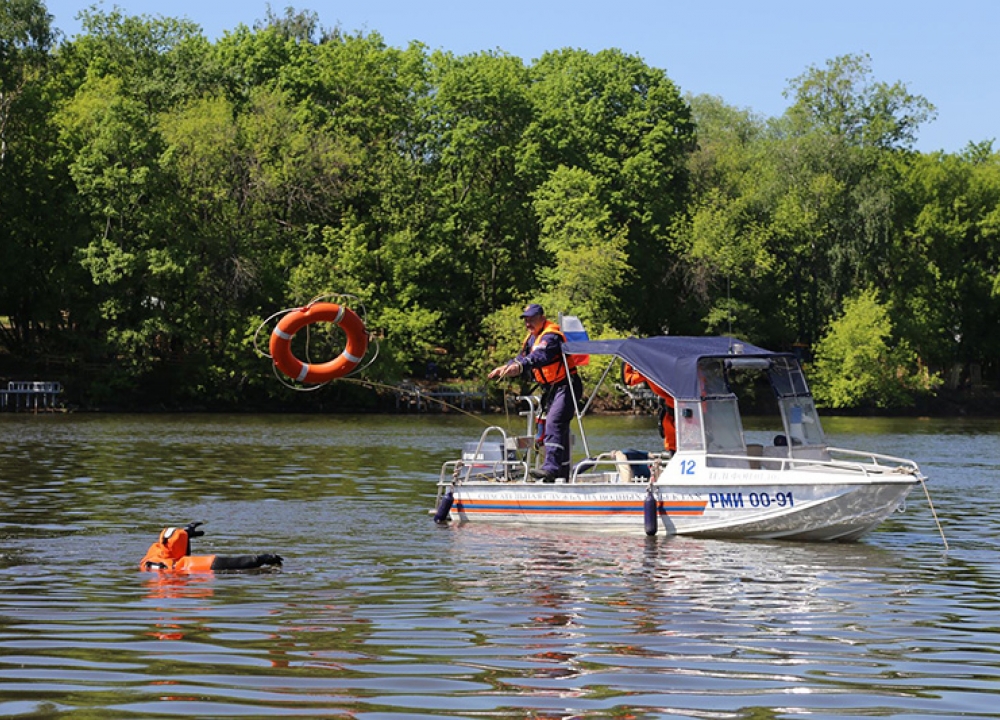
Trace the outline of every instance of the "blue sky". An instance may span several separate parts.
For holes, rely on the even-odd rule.
[[[594,52],[613,47],[641,57],[648,65],[663,69],[684,93],[717,95],[730,105],[750,109],[765,117],[780,116],[789,105],[783,94],[789,80],[839,55],[867,53],[870,57],[875,80],[904,83],[911,93],[922,95],[937,107],[937,118],[919,129],[917,150],[959,152],[971,141],[995,140],[994,151],[1000,149],[1000,0],[670,0],[504,0],[356,0],[347,3],[324,0],[276,0],[270,5],[278,15],[288,6],[317,12],[322,25],[351,31],[378,32],[389,46],[405,47],[412,40],[461,55],[486,50],[503,50],[529,62],[547,51],[571,46]],[[251,25],[266,15],[268,3],[262,0],[119,0],[98,5],[106,11],[115,5],[128,14],[186,18],[198,24],[211,40],[242,24]],[[70,38],[80,30],[76,13],[93,4],[90,0],[47,0],[56,27]]]

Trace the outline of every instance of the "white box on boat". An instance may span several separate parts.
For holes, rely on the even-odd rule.
[[[468,442],[463,445],[462,460],[466,463],[482,463],[486,464],[499,463],[506,461],[517,461],[517,451],[512,448],[505,449],[502,442],[486,442],[481,444],[477,442]]]

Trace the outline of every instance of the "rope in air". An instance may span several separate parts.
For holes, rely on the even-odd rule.
[[[490,426],[491,423],[474,413],[439,398],[422,394],[422,399],[429,401],[463,414],[475,419],[485,425]],[[399,387],[380,382],[357,378],[352,378],[341,378],[348,382],[368,388],[379,388],[395,392],[400,392]]]

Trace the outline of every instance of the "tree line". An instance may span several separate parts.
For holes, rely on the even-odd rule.
[[[485,368],[513,354],[522,337],[518,311],[527,301],[582,318],[592,337],[663,334],[731,334],[768,348],[801,351],[810,362],[816,398],[827,407],[908,406],[945,388],[996,386],[1000,371],[1000,156],[987,140],[955,154],[914,151],[918,129],[936,113],[929,100],[873,76],[869,57],[850,54],[806,70],[787,85],[788,111],[769,119],[715,97],[685,95],[664,71],[621,51],[552,50],[531,63],[498,50],[460,56],[424,46],[388,47],[379,34],[321,27],[314,12],[289,9],[210,41],[189,21],[85,9],[79,35],[63,38],[40,0],[2,0],[0,27],[0,376],[63,379],[81,405],[254,407],[363,400],[357,385],[339,384],[306,398],[281,386],[254,348],[258,329],[277,311],[334,293],[363,308],[380,353],[363,377],[384,384],[422,373],[431,360],[443,376],[480,382]],[[316,335],[314,353],[338,341]]]

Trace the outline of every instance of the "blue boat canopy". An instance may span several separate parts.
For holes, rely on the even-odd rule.
[[[564,351],[576,355],[614,355],[629,363],[644,376],[677,399],[698,400],[702,394],[697,365],[701,359],[713,358],[733,360],[758,359],[768,360],[778,357],[792,357],[790,353],[773,352],[732,337],[655,336],[656,337],[607,340],[569,341],[564,344]]]

